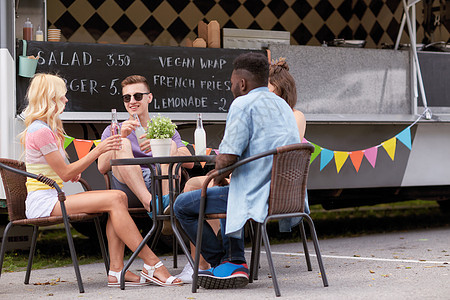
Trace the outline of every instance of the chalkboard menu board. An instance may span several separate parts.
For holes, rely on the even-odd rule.
[[[230,77],[233,69],[232,62],[240,54],[249,50],[173,47],[74,43],[62,43],[29,41],[27,49],[27,55],[39,56],[37,72],[47,72],[60,74],[66,81],[68,89],[66,111],[71,112],[109,112],[113,107],[120,111],[125,111],[121,96],[121,81],[127,76],[135,74],[146,76],[155,100],[149,106],[150,112],[186,112],[227,113],[233,98],[231,91]],[[17,83],[18,111],[24,108],[24,97],[29,82],[28,78],[18,77]],[[20,45],[17,53],[22,53]]]

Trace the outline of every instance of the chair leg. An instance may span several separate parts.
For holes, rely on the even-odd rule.
[[[102,255],[104,261],[106,272],[108,274],[110,262],[109,261],[109,255],[107,252],[105,243],[103,235],[100,224],[99,218],[97,216],[94,220],[98,238]]]
[[[173,268],[177,268],[177,259],[178,245],[177,240],[175,236],[176,235],[172,235],[173,239]]]
[[[311,237],[313,241],[317,258],[321,275],[323,282],[324,287],[328,287],[328,283],[325,270],[323,264],[322,258],[318,241],[313,221],[309,215],[305,215],[305,219],[306,219],[309,225],[311,234]]]
[[[196,293],[198,288],[198,281],[199,263],[202,241],[203,228],[204,224],[205,208],[205,204],[206,200],[202,197],[200,204],[199,211],[198,224],[196,242],[195,247],[196,245],[196,249],[195,253],[193,270],[194,270],[192,286],[192,293]]]
[[[199,222],[198,226],[196,244],[196,248],[194,262],[193,270],[194,270],[192,286],[192,293],[196,293],[198,288],[198,275],[199,269],[198,271],[199,266],[199,262],[201,250],[202,237],[203,227],[203,222]]]
[[[262,237],[261,232],[262,228],[262,224],[258,224],[260,228],[258,229],[259,231],[258,236],[259,234],[259,237],[257,241],[257,250],[256,254],[257,254],[255,263],[254,274],[254,280],[258,280],[259,269],[261,268],[260,259],[261,253]]]
[[[300,232],[304,250],[306,260],[308,271],[312,271],[312,269],[309,252],[307,244],[306,234],[304,226],[303,220],[302,220],[299,226],[300,228]]]
[[[30,247],[29,256],[26,273],[24,282],[25,284],[29,284],[29,282],[32,266],[34,255],[36,247],[37,239],[38,226],[33,226],[33,231],[31,243]]]
[[[275,292],[276,296],[280,298],[281,295],[279,287],[276,276],[276,274],[272,258],[272,255],[269,240],[267,233],[266,225],[267,220],[263,223],[262,230],[262,237],[264,242],[264,246],[266,251],[268,261],[271,275],[272,275],[272,279]]]
[[[249,283],[251,283],[255,280],[258,280],[259,258],[260,258],[261,236],[261,224],[254,222],[255,225],[253,238],[252,241],[252,250],[250,266],[250,270]]]
[[[82,281],[81,275],[77,258],[76,254],[72,235],[70,229],[70,227],[67,216],[63,218],[68,242],[72,260],[78,284],[79,290],[80,293],[84,293],[84,289]],[[65,210],[64,209],[63,214],[64,216],[65,212]]]
[[[12,222],[9,222],[6,227],[3,234],[1,250],[0,251],[0,277],[1,275],[1,274],[4,258],[5,253],[6,249],[7,239],[9,231],[12,226]]]

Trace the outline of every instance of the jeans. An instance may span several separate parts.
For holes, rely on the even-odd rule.
[[[225,235],[225,219],[221,219],[221,224],[222,244],[219,240],[209,224],[205,220],[203,228],[203,235],[201,249],[201,253],[207,262],[213,267],[217,266],[224,261],[238,261],[245,262],[243,229],[241,239],[231,238]],[[180,194],[175,201],[174,208],[175,215],[179,222],[191,241],[195,244],[197,236],[198,219],[201,195],[201,189],[189,192]],[[228,186],[216,186],[207,189],[207,198],[205,210],[205,214],[218,213],[226,213],[227,209],[228,190]]]

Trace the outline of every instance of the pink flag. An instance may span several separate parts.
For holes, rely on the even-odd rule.
[[[378,147],[377,146],[364,150],[364,154],[367,159],[374,169],[376,162],[377,157],[377,153]]]

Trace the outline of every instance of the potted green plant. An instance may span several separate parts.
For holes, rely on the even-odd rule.
[[[162,116],[159,113],[157,116],[153,116],[149,122],[148,120],[147,133],[147,138],[150,139],[150,143],[153,157],[170,156],[170,151],[172,143],[172,137],[174,134],[177,126],[172,122],[170,118]]]

